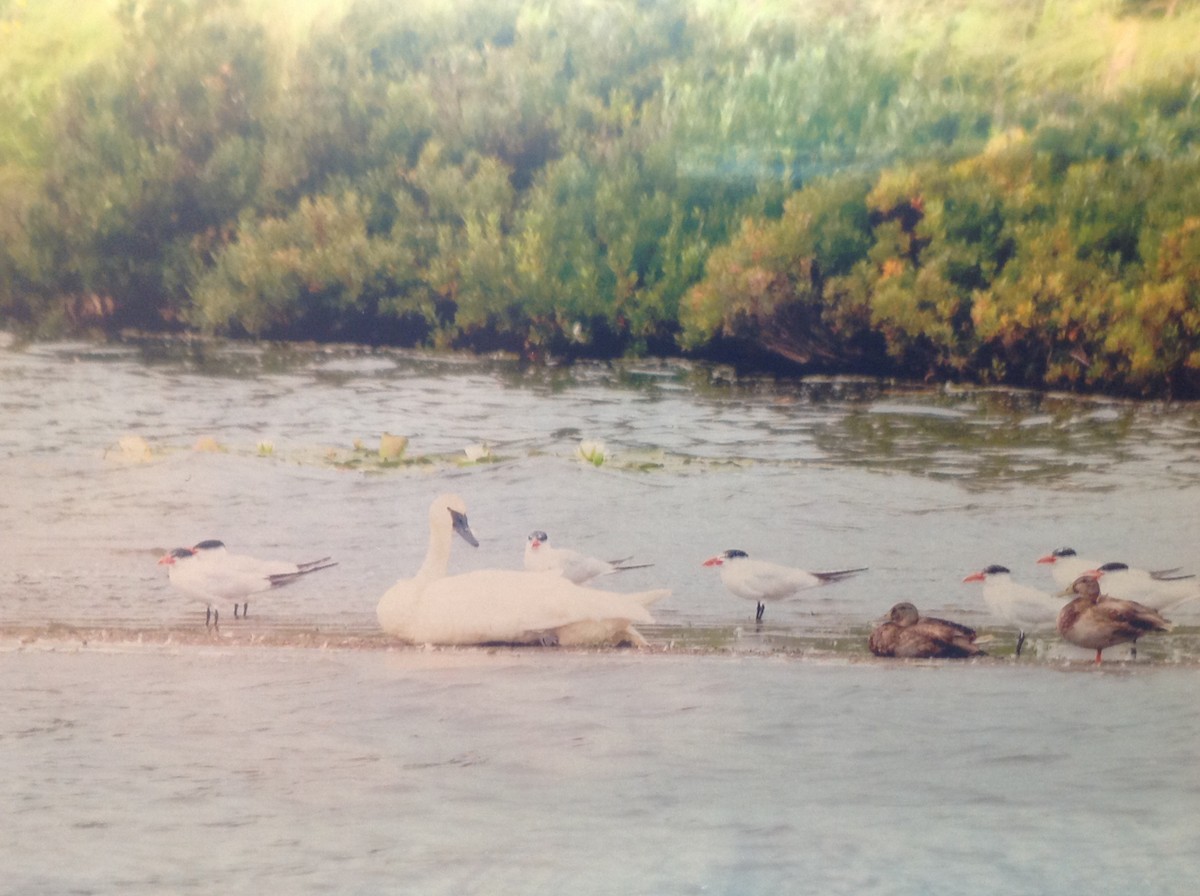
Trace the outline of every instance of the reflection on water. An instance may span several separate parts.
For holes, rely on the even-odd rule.
[[[633,362],[544,369],[512,362],[357,349],[145,341],[128,345],[63,344],[0,348],[0,532],[0,753],[4,758],[0,858],[12,893],[316,892],[961,893],[1190,892],[1200,872],[1193,834],[1200,796],[1196,766],[1197,609],[1180,615],[1181,631],[1139,643],[1139,660],[1094,670],[1048,633],[1034,633],[1020,662],[1010,660],[1014,634],[990,620],[968,572],[1003,562],[1020,582],[1052,587],[1037,558],[1056,546],[1153,568],[1200,567],[1200,419],[1197,408],[975,389],[924,389],[852,378],[778,382],[683,362]],[[613,588],[671,587],[673,595],[656,607],[649,652],[429,650],[391,646],[375,629],[376,599],[424,556],[428,500],[447,488],[465,495],[480,548],[455,545],[451,568],[518,567],[531,528],[592,554],[654,564],[610,579]],[[295,562],[332,554],[339,566],[252,601],[249,616],[206,633],[201,610],[173,593],[156,561],[165,550],[216,536],[237,551]],[[902,598],[989,630],[995,657],[975,664],[890,664],[867,657],[868,625]],[[870,566],[870,572],[769,608],[762,628],[701,561],[730,547],[812,569]],[[405,462],[381,463],[376,450],[383,431],[410,438]],[[577,459],[581,440],[604,443],[599,467]]]

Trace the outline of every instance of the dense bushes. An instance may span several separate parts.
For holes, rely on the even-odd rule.
[[[1200,79],[1184,31],[1197,31],[1200,11],[1183,2],[1165,10],[1096,0],[1078,5],[1074,31],[1035,4],[976,3],[968,15],[937,0],[914,4],[902,21],[886,2],[757,8],[756,18],[722,0],[401,3],[349,0],[292,43],[264,24],[265,0],[114,2],[115,49],[63,81],[37,134],[24,118],[0,138],[0,318],[32,330],[66,326],[189,327],[236,335],[447,345],[568,354],[697,351],[766,363],[774,356],[805,367],[1159,394],[1200,394],[1200,151]],[[19,32],[21,10],[0,8],[8,38]],[[1115,34],[1111,46],[1069,34]],[[1140,58],[1157,52],[1152,74]]]
[[[890,169],[877,177],[869,191],[847,179],[810,186],[791,197],[780,220],[765,224],[749,221],[737,237],[709,257],[705,276],[690,292],[682,318],[690,344],[701,345],[714,335],[737,336],[800,360],[863,366],[915,376],[960,377],[1027,385],[1101,387],[1146,394],[1195,394],[1200,382],[1200,206],[1195,205],[1200,159],[1188,154],[1170,162],[1136,164],[1083,157],[1061,168],[1023,132],[999,136],[985,151],[950,166],[917,165]]]

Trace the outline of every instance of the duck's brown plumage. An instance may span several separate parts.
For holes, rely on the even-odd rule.
[[[921,617],[916,607],[907,601],[892,606],[887,620],[875,628],[869,638],[869,648],[876,656],[907,658],[961,658],[979,655],[984,652],[975,645],[976,632],[965,625],[933,617]]]
[[[1122,600],[1102,595],[1099,581],[1095,575],[1082,575],[1062,595],[1075,594],[1075,598],[1064,605],[1057,618],[1057,630],[1066,641],[1081,647],[1096,650],[1095,662],[1100,664],[1102,650],[1120,643],[1133,642],[1146,633],[1156,631],[1169,631],[1173,625],[1155,610],[1135,601]]]

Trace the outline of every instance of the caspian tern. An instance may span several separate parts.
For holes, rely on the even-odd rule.
[[[230,554],[220,540],[205,540],[190,548],[176,548],[158,562],[169,566],[169,579],[172,585],[206,604],[206,626],[219,621],[219,611],[215,605],[221,601],[233,600],[235,619],[241,603],[243,617],[248,614],[248,596],[288,585],[308,574],[335,566],[328,557],[301,564],[262,560],[244,555]]]
[[[964,578],[962,582],[983,582],[983,599],[992,613],[1017,628],[1019,633],[1016,648],[1016,655],[1020,656],[1028,632],[1043,629],[1053,629],[1064,603],[1062,599],[1032,587],[1019,584],[1012,580],[1010,570],[1003,566],[994,564]]]
[[[600,576],[627,570],[646,568],[653,564],[626,564],[630,558],[608,561],[588,556],[573,550],[552,547],[547,544],[549,535],[541,530],[536,530],[528,536],[524,556],[524,568],[528,571],[554,571],[576,584],[584,584]]]
[[[219,610],[213,606],[213,597],[191,587],[190,580],[194,578],[194,567],[197,562],[194,552],[191,548],[177,548],[172,550],[158,560],[158,565],[167,565],[170,583],[206,606],[206,629],[213,623],[214,617],[219,615]]]
[[[1069,588],[1078,577],[1102,566],[1102,561],[1079,557],[1072,547],[1057,548],[1049,554],[1038,559],[1038,564],[1050,564],[1053,580],[1063,589]],[[1140,593],[1147,593],[1154,588],[1152,582],[1172,583],[1196,579],[1193,575],[1179,573],[1179,567],[1160,570],[1149,570],[1131,569],[1132,576],[1129,580],[1119,583]],[[1127,594],[1116,592],[1115,585],[1105,581],[1105,590],[1116,596],[1141,601],[1141,597],[1134,593]],[[1163,590],[1165,594],[1186,593],[1186,586],[1179,586],[1180,590],[1173,592],[1169,586]],[[1200,582],[1196,586],[1200,592]]]
[[[1100,562],[1079,557],[1074,549],[1069,547],[1062,547],[1055,550],[1037,560],[1037,564],[1049,564],[1052,577],[1056,584],[1061,588],[1067,588],[1081,575],[1089,570],[1096,568]]]
[[[1148,632],[1171,630],[1172,624],[1153,609],[1137,602],[1102,596],[1100,583],[1095,575],[1079,576],[1062,595],[1076,595],[1062,609],[1057,620],[1057,630],[1066,641],[1081,647],[1096,650],[1095,663],[1100,664],[1102,650],[1120,643],[1133,642],[1135,650],[1137,639]]]
[[[1106,595],[1116,598],[1135,601],[1160,612],[1168,611],[1184,603],[1200,598],[1200,581],[1192,576],[1181,576],[1163,579],[1162,574],[1133,568],[1122,562],[1107,562],[1090,571],[1102,575],[1102,586]]]
[[[708,559],[702,565],[706,567],[721,566],[721,579],[726,588],[736,596],[756,602],[756,622],[762,622],[766,602],[789,598],[806,589],[837,581],[859,572],[866,571],[866,567],[824,572],[813,572],[759,560],[750,559],[746,551],[731,549]]]
[[[627,594],[580,587],[556,572],[536,572],[512,570],[484,570],[447,576],[452,539],[455,532],[475,547],[478,543],[469,527],[464,500],[456,495],[442,495],[434,500],[429,509],[430,542],[423,564],[413,578],[400,580],[382,596],[376,611],[382,630],[416,644],[466,645],[495,643],[561,645],[647,643],[632,624],[654,622],[646,607],[671,593],[664,589]]]
[[[877,656],[905,658],[960,658],[980,655],[984,652],[975,644],[976,632],[967,626],[934,617],[921,617],[913,603],[903,602],[893,606],[887,619],[875,628],[868,640],[870,651]]]

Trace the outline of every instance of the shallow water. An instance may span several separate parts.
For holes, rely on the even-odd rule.
[[[626,363],[559,369],[381,351],[150,343],[126,345],[61,344],[0,348],[0,532],[0,627],[5,805],[0,852],[12,892],[380,892],[875,892],[1189,892],[1198,874],[1195,823],[1200,806],[1197,616],[1182,614],[1179,632],[1139,644],[1139,661],[1094,671],[1051,636],[1037,638],[1019,664],[1011,662],[1012,633],[994,625],[965,574],[999,561],[1020,581],[1051,587],[1036,559],[1057,545],[1154,568],[1193,564],[1200,527],[1200,409],[993,390],[917,389],[854,379],[778,383],[688,364]],[[464,494],[481,547],[454,546],[453,569],[519,565],[527,531],[545,528],[557,544],[655,564],[610,580],[616,590],[670,586],[645,652],[431,651],[389,645],[374,627],[377,597],[424,556],[427,502],[446,488]],[[155,561],[164,550],[212,537],[255,555],[302,561],[332,554],[339,566],[251,602],[251,616],[206,633],[202,608],[175,595]],[[991,633],[995,658],[971,664],[887,664],[866,656],[868,623],[903,598]],[[762,629],[700,561],[727,547],[813,569],[868,565],[869,573],[769,609]],[[383,465],[374,451],[384,430],[410,437],[404,463]],[[606,461],[595,467],[576,456],[581,441],[603,441]],[[466,447],[491,453],[470,463]]]
[[[812,569],[869,566],[870,573],[769,609],[765,622],[786,634],[866,625],[899,599],[988,624],[977,587],[960,583],[965,574],[1001,562],[1021,581],[1051,587],[1036,559],[1058,545],[1151,568],[1191,566],[1200,529],[1200,409],[979,390],[913,390],[867,381],[770,382],[687,364],[636,363],[544,370],[501,360],[477,361],[376,351],[151,343],[130,346],[46,345],[0,351],[0,473],[6,484],[0,517],[8,541],[0,624],[52,623],[125,627],[190,626],[198,611],[167,588],[157,557],[172,547],[219,536],[235,551],[295,561],[334,555],[338,568],[254,602],[250,623],[373,631],[375,600],[395,579],[417,567],[425,549],[427,502],[445,488],[464,493],[481,547],[454,546],[454,569],[518,565],[528,531],[544,528],[556,544],[655,565],[609,580],[616,589],[670,586],[675,593],[655,612],[669,626],[732,626],[751,620],[752,607],[732,600],[702,560],[728,547]],[[376,449],[385,430],[410,437],[405,463],[382,465]],[[577,459],[581,441],[602,441],[607,459],[599,468]],[[491,454],[472,464],[463,449],[484,446]],[[131,436],[143,441],[146,456],[120,443]]]
[[[962,893],[1191,892],[1200,870],[1195,838],[1200,781],[1196,757],[1195,671],[1179,669],[1074,674],[1047,667],[882,666],[769,658],[494,651],[312,651],[204,648],[2,653],[6,827],[1,849],[9,892],[248,892],[595,893]]]

